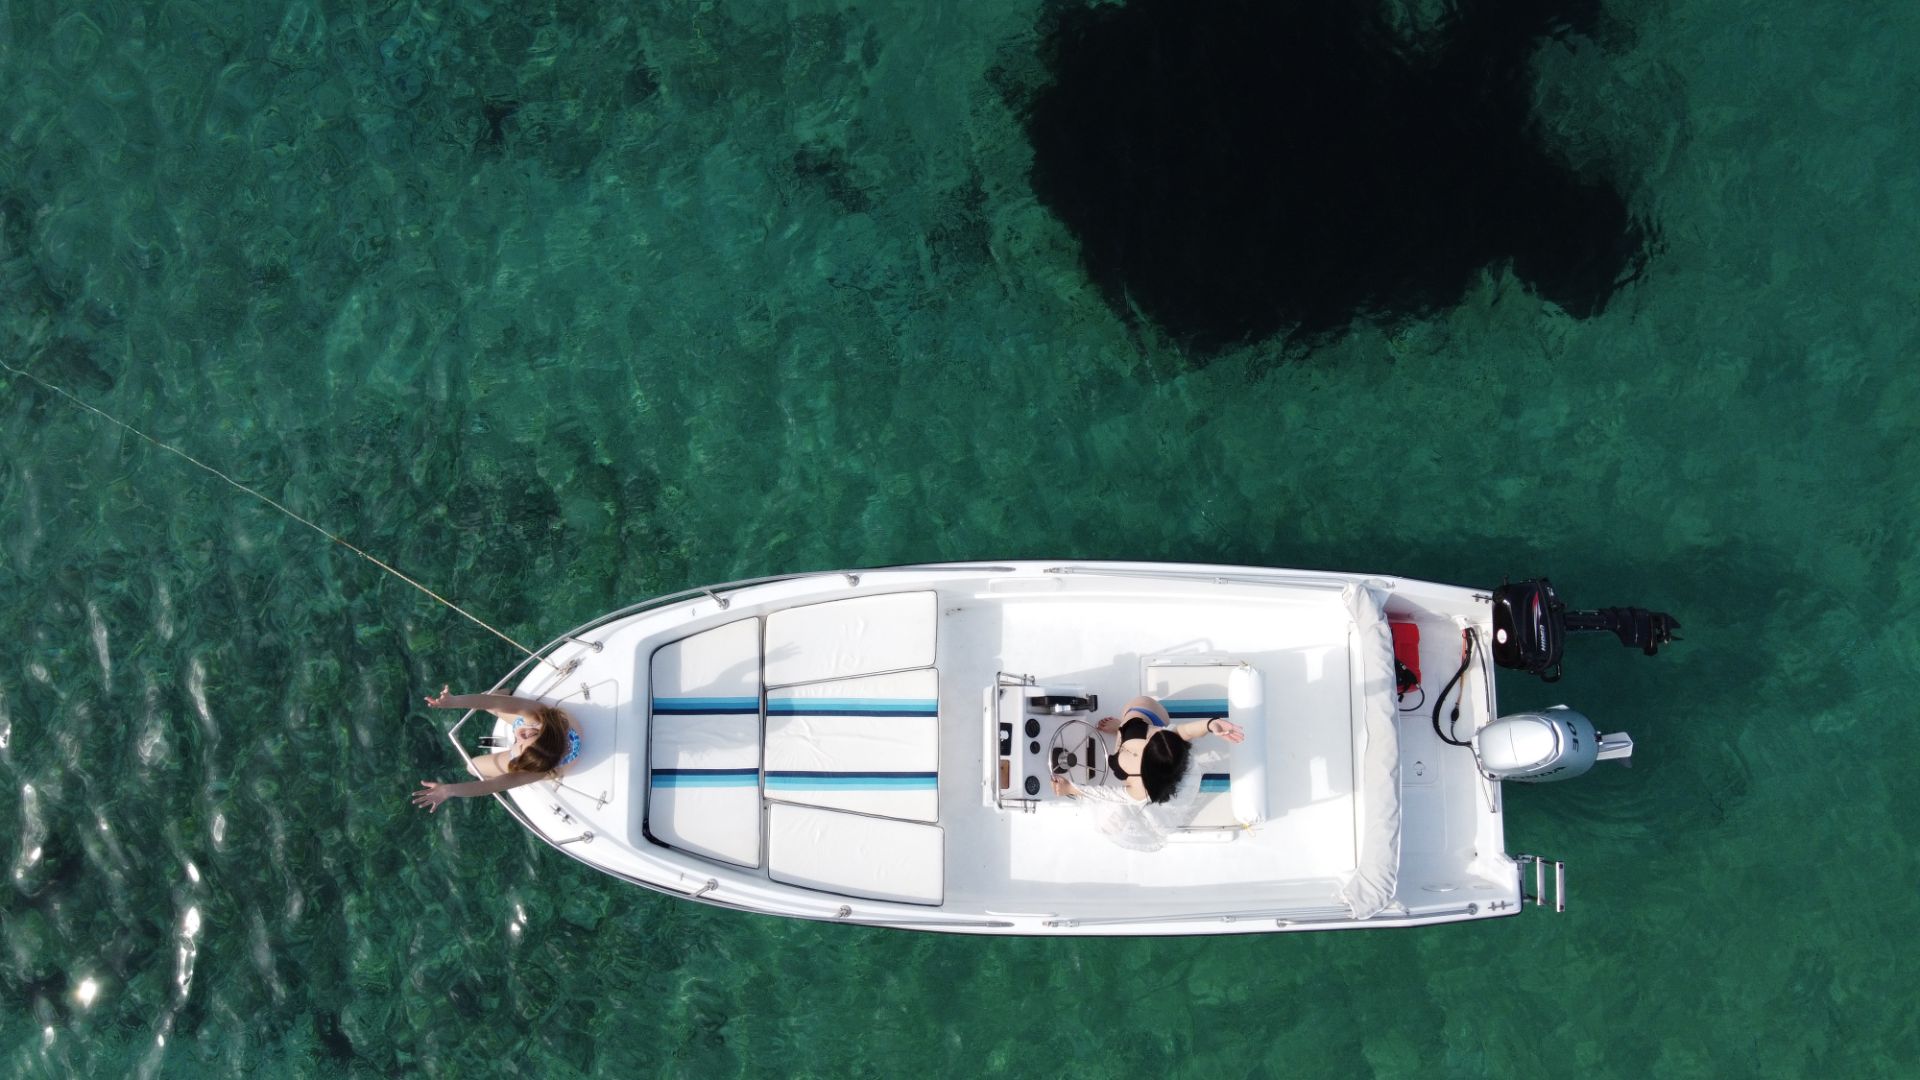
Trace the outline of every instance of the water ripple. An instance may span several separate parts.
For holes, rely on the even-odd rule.
[[[1564,39],[1517,77],[1547,103],[1602,101],[1623,80],[1707,104],[1655,145],[1619,141],[1652,120],[1629,94],[1576,125],[1634,157],[1622,173],[1593,140],[1570,146],[1593,177],[1644,175],[1663,248],[1605,316],[1572,320],[1495,265],[1461,305],[1295,355],[1239,344],[1207,366],[1104,304],[1065,228],[1034,199],[1018,94],[1045,74],[1033,1],[966,4],[355,5],[178,3],[9,6],[0,65],[0,352],[332,527],[514,634],[540,639],[615,605],[699,583],[810,567],[1023,555],[1279,562],[1477,582],[1550,571],[1569,597],[1673,607],[1689,638],[1652,662],[1602,643],[1569,644],[1568,700],[1635,733],[1641,765],[1509,795],[1508,844],[1569,860],[1569,913],[1414,933],[1074,942],[933,937],[762,919],[656,896],[578,867],[480,799],[417,815],[404,802],[412,781],[457,769],[420,692],[485,685],[516,661],[497,642],[171,458],[12,378],[0,388],[0,819],[9,867],[0,901],[0,1076],[288,1076],[585,1075],[959,1076],[1068,1062],[1066,1072],[1353,1075],[1537,1073],[1544,1030],[1595,1078],[1703,1071],[1866,1076],[1919,1057],[1899,944],[1920,897],[1895,885],[1912,859],[1918,745],[1899,722],[1920,643],[1912,517],[1920,476],[1916,223],[1896,179],[1920,174],[1906,87],[1920,4],[1772,5],[1760,31],[1679,0],[1626,51]],[[1567,1000],[1606,1025],[1561,1024]]]
[[[86,606],[91,638],[102,675],[102,688],[104,692],[111,693],[112,687],[112,664],[109,646],[107,628],[96,602],[88,600]]]

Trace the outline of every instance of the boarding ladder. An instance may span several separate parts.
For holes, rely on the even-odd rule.
[[[1523,854],[1516,857],[1516,865],[1520,878],[1521,902],[1531,901],[1536,907],[1543,906],[1546,902],[1545,882],[1547,868],[1551,865],[1553,872],[1553,906],[1557,914],[1565,911],[1565,863],[1538,855]],[[1526,866],[1532,864],[1533,876],[1532,890],[1528,891],[1526,876]]]

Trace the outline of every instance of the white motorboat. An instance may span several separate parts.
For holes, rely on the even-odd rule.
[[[740,910],[881,926],[986,934],[1156,935],[1424,925],[1515,915],[1527,901],[1565,906],[1563,864],[1506,851],[1502,782],[1561,778],[1632,751],[1625,735],[1597,736],[1585,718],[1567,708],[1501,719],[1495,704],[1495,663],[1553,676],[1566,629],[1608,629],[1649,652],[1671,638],[1672,619],[1636,608],[1567,613],[1544,581],[1484,590],[1364,575],[1189,564],[1024,562],[927,565],[786,576],[693,590],[612,613],[555,640],[495,688],[565,707],[581,730],[581,756],[561,777],[497,795],[526,827],[564,853],[633,884]],[[1116,784],[1096,721],[1139,693],[1159,699],[1175,720],[1226,717],[1247,734],[1243,742],[1198,738],[1180,798],[1162,808],[1054,795],[1054,773],[1087,787]],[[496,720],[483,744],[504,745],[506,725]]]

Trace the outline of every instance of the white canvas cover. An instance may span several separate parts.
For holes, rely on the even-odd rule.
[[[651,663],[648,830],[653,837],[675,848],[753,868],[760,862],[760,740],[759,620],[749,618],[697,634],[657,649]]]
[[[936,597],[933,592],[893,593],[807,605],[774,612],[766,618],[766,685],[775,686],[932,666],[935,662]]]
[[[1400,858],[1400,822],[1399,751],[1391,632],[1383,608],[1384,596],[1376,589],[1354,584],[1344,591],[1354,621],[1357,670],[1355,692],[1357,739],[1360,743],[1359,783],[1357,790],[1357,856],[1355,869],[1342,884],[1341,897],[1357,920],[1369,918],[1383,910],[1395,896]]]

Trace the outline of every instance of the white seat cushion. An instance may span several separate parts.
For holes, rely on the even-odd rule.
[[[745,619],[663,646],[654,653],[651,664],[649,760],[648,834],[664,844],[701,855],[754,868],[760,864],[760,751],[759,620]]]
[[[1203,800],[1191,825],[1198,827],[1257,824],[1267,818],[1267,729],[1262,678],[1258,670],[1241,663],[1228,661],[1186,662],[1163,660],[1148,663],[1145,692],[1163,702],[1174,724],[1197,719],[1226,718],[1243,728],[1246,740],[1236,745],[1212,737],[1195,743],[1195,771],[1199,771]]]
[[[774,612],[766,618],[766,685],[775,686],[932,666],[935,662],[936,599],[932,591],[885,594],[802,606]]]
[[[937,826],[863,816],[824,809],[775,803],[769,807],[769,875],[773,880],[846,896],[937,905],[943,901],[943,833]]]
[[[938,677],[933,668],[812,684],[767,692],[766,794],[768,799],[927,822],[938,820]]]

